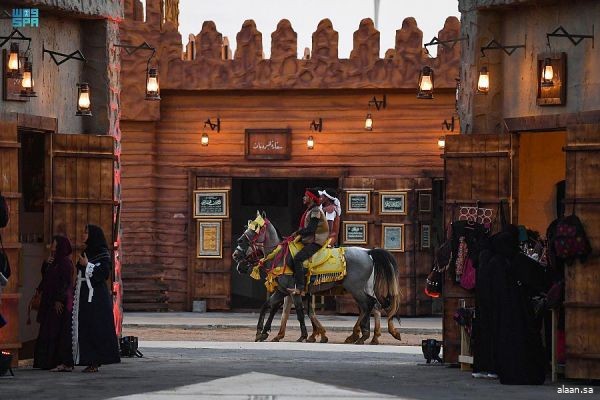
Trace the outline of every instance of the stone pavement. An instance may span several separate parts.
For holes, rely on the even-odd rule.
[[[195,313],[191,312],[149,313],[143,313],[125,312],[123,322],[123,328],[165,328],[198,329],[244,328],[255,327],[257,323],[259,314],[255,312],[242,313],[238,312],[217,312]],[[402,317],[400,327],[401,333],[414,334],[442,334],[442,317]],[[356,321],[357,316],[325,315],[318,315],[319,319],[328,330],[335,331],[351,331]],[[288,327],[299,327],[299,323],[293,313],[288,321]],[[280,314],[274,320],[274,326],[279,327]],[[382,328],[387,326],[382,316]]]

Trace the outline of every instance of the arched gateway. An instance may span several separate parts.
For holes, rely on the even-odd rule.
[[[413,18],[406,18],[396,33],[396,46],[379,59],[379,34],[370,19],[363,20],[354,35],[354,48],[348,60],[337,58],[338,35],[329,19],[320,22],[313,36],[311,58],[297,59],[296,34],[288,20],[282,20],[272,35],[271,59],[263,59],[261,34],[251,20],[243,22],[233,59],[227,59],[222,36],[213,22],[205,22],[199,34],[191,37],[183,55],[176,22],[161,16],[160,0],[148,0],[145,23],[139,1],[125,1],[125,19],[120,25],[120,41],[137,45],[146,42],[156,49],[161,101],[143,101],[147,57],[122,54],[122,112],[121,117],[122,149],[124,281],[126,310],[191,310],[193,300],[206,300],[209,311],[252,306],[264,302],[264,287],[232,274],[232,243],[241,233],[248,213],[264,208],[286,235],[293,230],[301,212],[301,194],[305,186],[339,187],[344,210],[340,240],[342,244],[382,247],[392,251],[400,267],[400,283],[403,294],[401,315],[431,314],[432,301],[423,294],[423,282],[431,266],[431,251],[437,235],[441,235],[441,196],[443,185],[443,163],[438,143],[444,120],[450,121],[455,110],[456,79],[459,74],[460,45],[438,48],[438,58],[429,58],[422,46],[422,34]],[[416,99],[418,74],[424,65],[434,69],[435,94],[432,100]],[[451,16],[437,36],[441,40],[459,37],[460,22]],[[351,312],[350,303],[341,298],[328,305],[342,312]],[[370,112],[373,130],[365,131],[365,117]],[[314,143],[311,149],[306,143],[310,136]],[[203,132],[208,145],[202,145]]]

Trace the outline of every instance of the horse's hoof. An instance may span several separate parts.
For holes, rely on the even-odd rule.
[[[268,337],[268,334],[264,333],[260,333],[262,334],[257,334],[256,337],[255,341],[257,342],[261,342],[265,341]]]
[[[303,336],[302,336],[296,341],[299,342],[305,342],[307,341],[307,337]]]
[[[363,345],[364,343],[364,339],[361,338],[357,340],[354,344],[359,345]]]
[[[373,338],[371,342],[369,343],[372,345],[379,345],[380,343],[378,339],[377,338]]]
[[[346,344],[351,344],[355,343],[358,338],[352,335],[348,337],[347,337],[344,342]]]
[[[314,343],[316,342],[316,338],[314,336],[310,336],[306,341],[309,343]]]
[[[328,343],[328,337],[326,336],[321,336],[320,343]]]
[[[275,342],[279,342],[282,338],[278,336],[275,337],[270,341]]]

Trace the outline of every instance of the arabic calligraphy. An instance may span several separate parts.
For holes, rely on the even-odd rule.
[[[280,150],[284,149],[284,147],[280,145],[278,140],[270,140],[265,144],[261,143],[263,142],[258,141],[254,142],[253,146],[252,148],[256,150]]]

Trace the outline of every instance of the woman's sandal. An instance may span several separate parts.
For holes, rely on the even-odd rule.
[[[89,366],[82,370],[82,372],[86,373],[90,373],[99,372],[98,367],[93,366]]]

